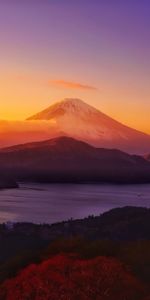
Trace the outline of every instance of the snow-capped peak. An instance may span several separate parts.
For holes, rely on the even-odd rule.
[[[97,109],[84,102],[83,100],[76,98],[64,98],[64,99],[54,104],[54,105],[63,109],[66,111],[66,110],[74,113],[75,111],[79,113],[80,112],[84,112],[86,113],[90,111],[91,112],[96,112],[97,110]]]
[[[61,117],[66,114],[71,115],[71,114],[81,117],[85,115],[88,116],[90,115],[101,114],[101,112],[97,110],[97,109],[93,107],[81,100],[76,98],[64,98],[64,99],[51,105],[51,106],[37,114],[27,119],[30,120],[50,120],[56,118]]]

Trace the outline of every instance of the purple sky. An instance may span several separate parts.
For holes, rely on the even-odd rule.
[[[145,131],[150,132],[149,114],[150,106],[150,92],[149,88],[150,78],[150,1],[141,0],[22,0],[0,0],[0,78],[2,89],[0,96],[2,100],[1,117],[15,118],[19,116],[23,118],[63,97],[77,97],[85,100],[103,111],[129,125]],[[75,84],[74,89],[69,86],[49,85],[48,81],[64,81],[98,88],[97,90],[79,89]],[[17,116],[15,113],[17,108]]]

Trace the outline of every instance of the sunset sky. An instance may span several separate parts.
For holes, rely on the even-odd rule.
[[[150,16],[150,0],[144,0],[21,0],[0,0],[0,119],[21,120],[45,108],[56,101],[67,97],[72,98],[80,98],[121,122],[150,134]]]

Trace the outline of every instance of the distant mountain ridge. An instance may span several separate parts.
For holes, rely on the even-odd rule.
[[[118,182],[122,183],[143,182],[150,182],[150,163],[141,156],[131,155],[121,151],[113,149],[103,149],[96,148],[82,141],[80,141],[67,137],[61,137],[41,142],[29,143],[2,149],[0,151],[0,170],[5,170],[11,174],[15,174],[17,180],[27,180],[49,182]]]
[[[52,105],[46,109],[32,116],[27,119],[29,121],[44,120],[48,120],[52,122],[55,126],[57,130],[58,136],[60,131],[60,135],[68,136],[80,140],[82,140],[94,146],[105,148],[115,148],[131,153],[141,153],[145,154],[150,148],[150,137],[149,135],[128,127],[113,119],[101,112],[97,109],[87,104],[79,99],[65,99]]]

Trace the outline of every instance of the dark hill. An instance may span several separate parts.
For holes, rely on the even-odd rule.
[[[62,137],[53,139],[42,142],[37,142],[14,146],[0,150],[0,164],[1,170],[4,170],[15,175],[18,180],[28,180],[48,182],[122,182],[127,183],[138,182],[150,182],[150,163],[142,157],[128,154],[114,149],[103,149],[95,148],[83,142],[67,137]]]

